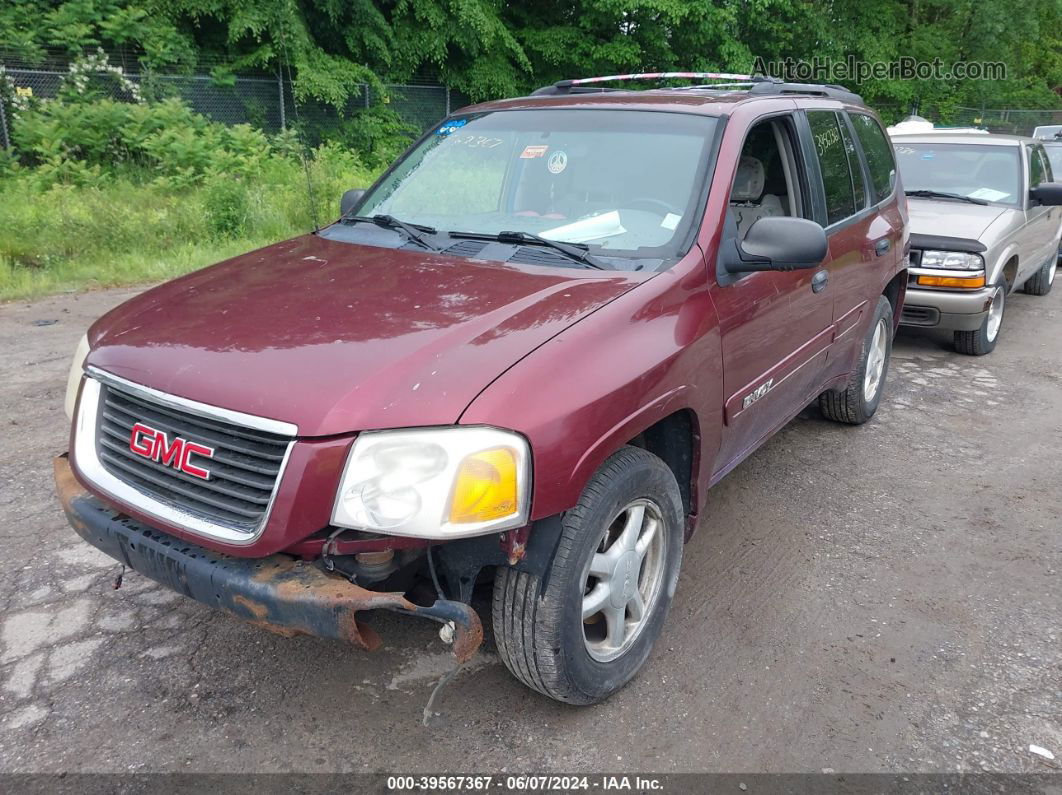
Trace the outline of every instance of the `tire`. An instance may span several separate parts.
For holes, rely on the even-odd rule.
[[[1033,276],[1027,280],[1023,288],[1025,293],[1036,296],[1045,296],[1051,291],[1055,277],[1056,263],[1056,259],[1052,258]]]
[[[996,347],[1000,334],[1006,306],[1007,292],[1006,282],[1001,281],[995,286],[992,307],[979,328],[973,331],[954,331],[954,346],[956,351],[965,355],[980,356],[988,354]],[[998,316],[993,319],[997,300],[998,302]]]
[[[643,449],[626,446],[607,459],[589,481],[576,506],[563,516],[561,537],[545,578],[503,566],[498,568],[494,586],[492,618],[499,655],[512,674],[529,687],[555,700],[575,704],[600,702],[623,687],[642,668],[664,624],[678,580],[684,541],[684,516],[678,483],[663,460]],[[637,512],[642,506],[643,525],[633,536],[648,540],[640,563],[635,549],[613,559],[599,552],[620,544],[625,535],[620,531]],[[594,604],[608,578],[591,574],[591,562],[601,566],[611,559],[611,581],[618,584],[620,608],[612,605],[611,595],[602,601],[614,618],[610,621],[603,612],[588,614],[584,623],[584,607]],[[634,621],[633,603],[625,600],[633,589],[642,594],[643,617],[630,631],[624,644],[610,646],[606,629]]]
[[[844,389],[824,392],[819,397],[820,412],[829,420],[854,425],[863,424],[873,417],[880,403],[887,375],[893,340],[893,314],[891,304],[884,296],[880,296],[873,317],[863,341],[857,366],[853,371]]]

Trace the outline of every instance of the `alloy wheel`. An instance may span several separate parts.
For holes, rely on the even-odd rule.
[[[864,399],[869,403],[874,399],[881,385],[887,355],[889,331],[885,319],[881,318],[877,323],[868,353],[864,378]]]
[[[650,499],[638,499],[625,506],[609,524],[597,549],[588,562],[583,582],[582,615],[584,642],[590,657],[603,662],[615,659],[628,650],[640,634],[660,597],[664,581],[667,537],[660,508]]]

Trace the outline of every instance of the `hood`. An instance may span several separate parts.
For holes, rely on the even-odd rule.
[[[88,364],[142,385],[212,405],[297,424],[300,436],[323,436],[362,430],[454,423],[476,395],[506,369],[565,328],[648,278],[642,274],[507,265],[414,251],[355,245],[307,235],[234,258],[152,289],[112,310],[91,327]]]
[[[911,233],[916,234],[972,240],[978,240],[991,223],[1005,212],[1012,212],[1009,208],[992,205],[976,205],[960,201],[931,199],[908,197]]]

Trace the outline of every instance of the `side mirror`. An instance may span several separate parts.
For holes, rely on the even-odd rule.
[[[733,241],[733,245],[723,255],[723,267],[728,273],[735,274],[760,271],[784,271],[814,268],[824,260],[828,251],[828,244],[824,230],[818,223],[806,219],[783,216],[769,216],[758,219],[749,228],[743,241]]]
[[[342,195],[340,203],[340,213],[341,217],[347,215],[356,205],[367,192],[363,189],[353,189],[347,191]]]
[[[1036,203],[1042,206],[1058,206],[1062,205],[1062,183],[1058,182],[1050,182],[1048,183],[1043,183],[1030,189],[1029,194],[1031,200]]]

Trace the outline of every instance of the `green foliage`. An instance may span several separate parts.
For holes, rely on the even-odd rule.
[[[1008,78],[998,81],[951,81],[877,80],[858,87],[872,102],[907,104],[919,100],[936,105],[1057,107],[1062,77],[1062,0],[832,0],[828,3],[787,0],[545,0],[530,3],[505,3],[497,0],[87,0],[8,0],[0,9],[0,47],[36,59],[55,47],[76,55],[101,46],[110,51],[137,51],[143,65],[191,68],[198,62],[214,65],[219,78],[242,70],[291,68],[297,99],[324,101],[342,115],[358,102],[367,83],[376,97],[383,84],[432,73],[475,101],[510,95],[542,83],[582,75],[681,68],[747,70],[757,56],[768,60],[854,57],[864,61],[894,61],[899,58],[998,61],[1008,64]]]
[[[75,62],[56,101],[18,98],[0,73],[0,91],[17,117],[9,120],[19,158],[0,152],[0,299],[76,285],[125,283],[163,278],[309,228],[313,217],[334,218],[336,198],[347,188],[368,186],[372,175],[398,154],[415,132],[394,110],[383,84],[435,76],[473,101],[512,95],[566,77],[675,69],[748,71],[756,59],[895,61],[899,59],[1005,62],[1008,77],[996,81],[879,79],[852,86],[893,120],[918,103],[945,120],[959,107],[1058,108],[1062,73],[1062,0],[829,0],[538,0],[533,4],[491,0],[4,0],[0,5],[0,50],[35,64],[58,52]],[[269,135],[250,125],[229,127],[213,122],[170,97],[159,73],[209,71],[220,86],[246,70],[292,75],[297,103],[313,100],[328,107],[308,124],[289,113],[288,120],[304,131]],[[118,64],[143,76],[137,84],[127,79]],[[113,64],[98,49],[120,54]],[[266,113],[257,107],[250,116],[262,122]],[[314,188],[312,209],[304,166]]]
[[[249,210],[248,193],[246,186],[239,180],[223,178],[212,178],[206,185],[203,196],[204,204],[213,232],[219,237],[235,238],[242,233],[246,224]]]
[[[297,159],[273,156],[264,161],[255,179],[212,177],[178,190],[157,180],[150,169],[132,166],[95,184],[55,179],[48,186],[27,167],[0,180],[0,301],[65,289],[150,282],[166,279],[236,254],[309,231],[312,223],[303,166]],[[309,164],[315,191],[317,217],[325,221],[336,217],[339,197],[346,188],[368,186],[376,176],[352,153],[332,144],[310,154]]]
[[[106,99],[88,102],[51,101],[20,113],[14,129],[15,144],[29,165],[37,165],[36,174],[45,186],[58,182],[88,185],[121,173],[129,167],[150,168],[158,183],[172,187],[187,187],[215,174],[250,178],[261,173],[267,158],[295,156],[291,135],[277,137],[275,141],[249,125],[224,126],[193,112],[176,99],[153,104],[131,104]]]

